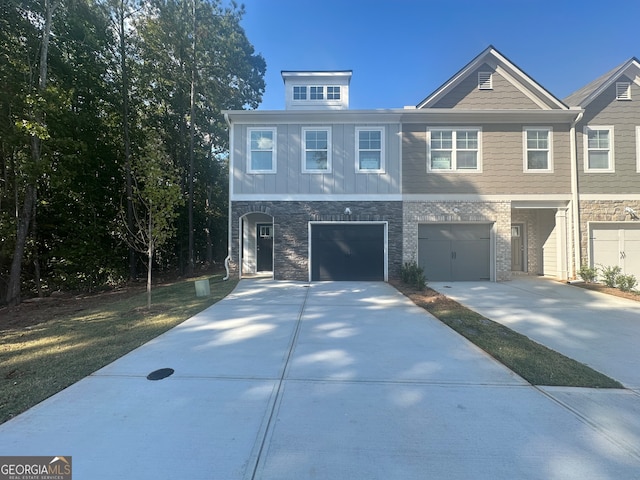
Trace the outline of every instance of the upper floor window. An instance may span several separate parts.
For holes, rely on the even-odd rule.
[[[362,127],[356,129],[356,170],[362,172],[384,172],[384,128],[380,127]]]
[[[640,173],[640,126],[636,126],[636,167],[636,171]]]
[[[328,86],[326,87],[327,91],[327,99],[330,100],[340,100],[340,96],[341,88],[340,86]]]
[[[552,129],[548,127],[525,127],[523,131],[524,137],[524,145],[525,171],[533,172],[548,171],[552,171]]]
[[[481,128],[463,128],[459,129],[447,128],[434,128],[427,131],[428,138],[427,143],[427,163],[428,171],[481,171]]]
[[[493,88],[492,83],[492,72],[478,72],[478,88],[481,90],[490,90]]]
[[[250,128],[248,131],[248,169],[249,173],[276,173],[276,128],[264,128],[256,129]]]
[[[306,100],[307,98],[307,87],[305,86],[294,86],[293,89],[293,99],[296,100]]]
[[[324,87],[322,86],[311,86],[310,89],[310,100],[323,100],[324,98]]]
[[[616,100],[631,100],[631,86],[630,82],[616,82]]]
[[[302,171],[306,173],[327,173],[331,171],[331,129],[325,128],[302,128],[303,148],[303,167]]]
[[[613,155],[613,143],[614,131],[613,126],[586,126],[584,132],[585,172],[614,172]]]

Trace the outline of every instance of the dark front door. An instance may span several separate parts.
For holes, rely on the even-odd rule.
[[[348,281],[384,281],[384,225],[380,224],[367,225],[363,224],[352,225],[348,224],[327,224],[325,225],[313,225],[311,237],[312,249],[311,259],[312,267],[312,280],[317,281],[329,280]]]
[[[511,227],[511,243],[512,265],[512,271],[520,272],[524,271],[524,249],[523,234],[524,226],[521,224],[513,224]]]
[[[257,272],[262,272],[273,271],[273,224],[257,224],[256,259],[256,266]]]

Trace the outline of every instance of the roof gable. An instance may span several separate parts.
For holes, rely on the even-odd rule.
[[[622,77],[624,76],[631,80],[640,87],[640,61],[634,57],[615,68],[566,97],[563,101],[569,105],[584,108]]]
[[[521,108],[530,108],[547,110],[552,109],[568,109],[567,105],[550,93],[504,56],[493,47],[489,46],[468,64],[430,95],[417,105],[417,109],[428,108],[439,108],[452,106],[450,101],[444,101],[445,97],[457,95],[455,91],[466,84],[474,83],[476,86],[478,81],[477,77],[479,69],[486,68],[503,81],[503,86],[518,92],[521,97],[526,100]]]

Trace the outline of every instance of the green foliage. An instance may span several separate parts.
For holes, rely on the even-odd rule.
[[[597,267],[591,267],[585,264],[579,269],[578,274],[581,279],[587,283],[592,283],[596,280],[598,273]]]
[[[634,290],[638,283],[636,277],[630,274],[629,275],[621,274],[617,278],[617,285],[620,290],[627,292]]]
[[[403,282],[416,288],[421,290],[426,287],[426,283],[424,275],[424,269],[415,262],[405,262],[401,269],[401,277]]]
[[[600,266],[600,271],[603,283],[607,286],[612,288],[616,286],[618,282],[618,278],[621,273],[621,267],[617,266]]]

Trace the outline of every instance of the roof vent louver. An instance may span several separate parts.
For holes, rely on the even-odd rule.
[[[630,82],[616,82],[616,100],[631,100],[631,93]]]
[[[478,88],[481,90],[491,90],[492,88],[492,72],[478,72]]]

